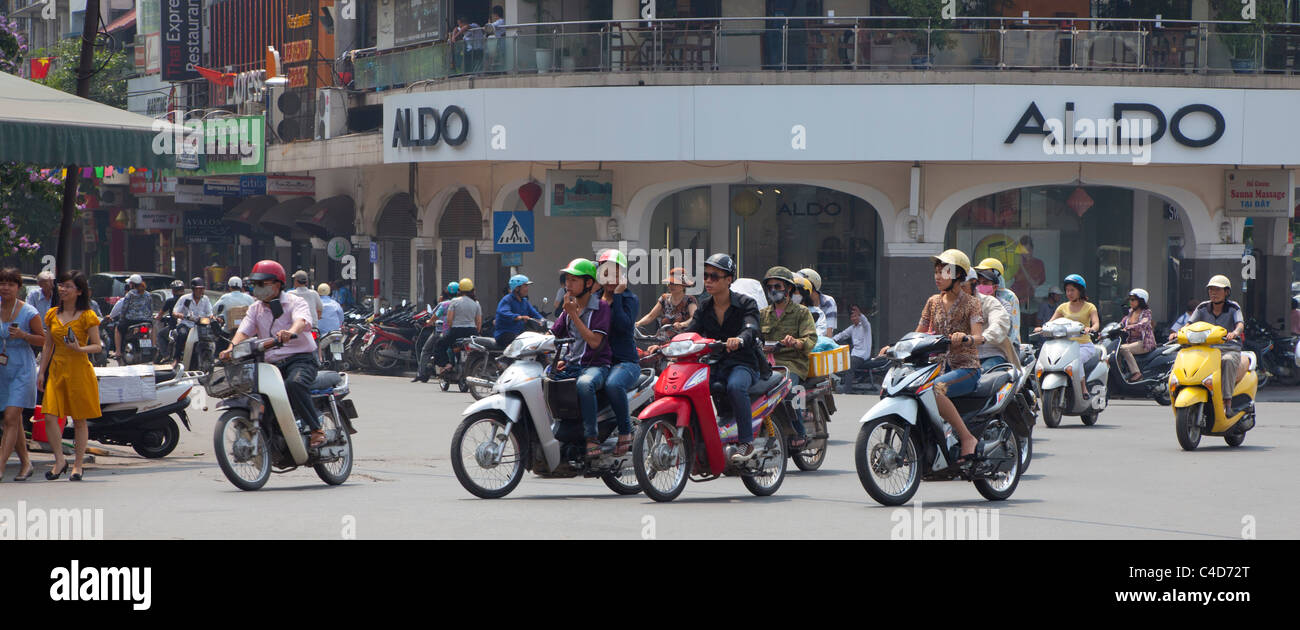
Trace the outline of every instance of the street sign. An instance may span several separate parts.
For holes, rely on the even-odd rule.
[[[379,258],[379,250],[377,242],[370,242],[370,255],[369,257],[371,265],[377,263]]]
[[[334,237],[328,242],[326,247],[329,258],[336,261],[341,261],[344,256],[351,252],[352,246],[349,240],[344,237]]]
[[[494,212],[494,226],[493,251],[498,253],[517,252],[534,252],[534,215],[530,212]]]
[[[522,253],[515,252],[517,253],[503,253],[500,257],[502,267],[521,266],[522,264]]]

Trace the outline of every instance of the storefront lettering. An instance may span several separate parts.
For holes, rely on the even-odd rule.
[[[416,108],[415,120],[413,124],[411,108],[400,108],[395,110],[392,147],[434,147],[441,140],[450,146],[459,146],[466,141],[470,126],[467,116],[462,108],[453,105],[445,108],[441,114],[433,107],[422,107]],[[454,136],[449,135],[450,124],[453,116],[459,118],[460,128],[458,135]]]
[[[1167,118],[1159,108],[1149,103],[1113,103],[1113,121],[1122,121],[1127,113],[1144,112],[1154,120],[1154,128],[1149,138],[1142,140],[1143,144],[1151,144],[1160,140],[1167,130],[1178,144],[1192,148],[1202,148],[1212,145],[1222,137],[1226,129],[1225,119],[1219,110],[1207,104],[1194,104],[1185,106],[1177,110],[1172,117]],[[1048,136],[1052,133],[1036,103],[1031,102],[1005,140],[1004,144],[1013,144],[1023,134]],[[1209,116],[1213,123],[1213,131],[1205,138],[1191,138],[1182,131],[1182,124],[1187,116],[1198,113]],[[1067,101],[1064,114],[1065,130],[1075,132],[1075,104]],[[1112,142],[1110,138],[1076,138],[1075,143],[1107,144]],[[1125,140],[1122,136],[1122,125],[1111,125],[1121,136],[1112,140],[1122,144]]]
[[[284,44],[286,48],[282,62],[286,64],[300,62],[309,61],[312,55],[313,45],[312,40],[306,39]]]
[[[813,202],[804,204],[802,211],[801,210],[799,204],[782,204],[776,213],[779,215],[783,214],[793,216],[837,216],[841,214],[842,210],[841,206],[835,202],[824,204]]]
[[[288,28],[293,29],[303,28],[311,24],[311,13],[303,13],[305,14],[292,15],[288,16],[287,23]]]

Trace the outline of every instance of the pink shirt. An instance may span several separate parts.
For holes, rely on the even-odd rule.
[[[261,300],[255,301],[250,307],[237,332],[249,337],[270,338],[280,331],[290,329],[296,320],[306,321],[309,325],[313,320],[307,301],[288,292],[282,292],[280,298],[284,310],[279,318],[273,318],[270,307]],[[269,362],[277,362],[295,354],[315,352],[317,345],[309,332],[304,332],[281,347],[267,351],[264,358]]]

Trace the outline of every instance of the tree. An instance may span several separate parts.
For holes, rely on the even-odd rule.
[[[134,75],[134,61],[120,50],[112,50],[97,44],[94,54],[95,73],[92,78],[89,99],[121,109],[127,109],[127,80]],[[60,40],[53,49],[42,49],[36,56],[55,58],[48,76],[39,83],[69,93],[76,93],[76,71],[79,60],[81,41],[80,37]]]

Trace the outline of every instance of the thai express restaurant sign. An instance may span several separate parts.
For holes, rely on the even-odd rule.
[[[162,3],[162,77],[164,81],[182,81],[201,77],[194,67],[202,62],[202,18],[203,0],[156,0]]]
[[[1249,217],[1286,218],[1290,216],[1294,201],[1295,182],[1293,170],[1225,170],[1225,212],[1228,216]]]

